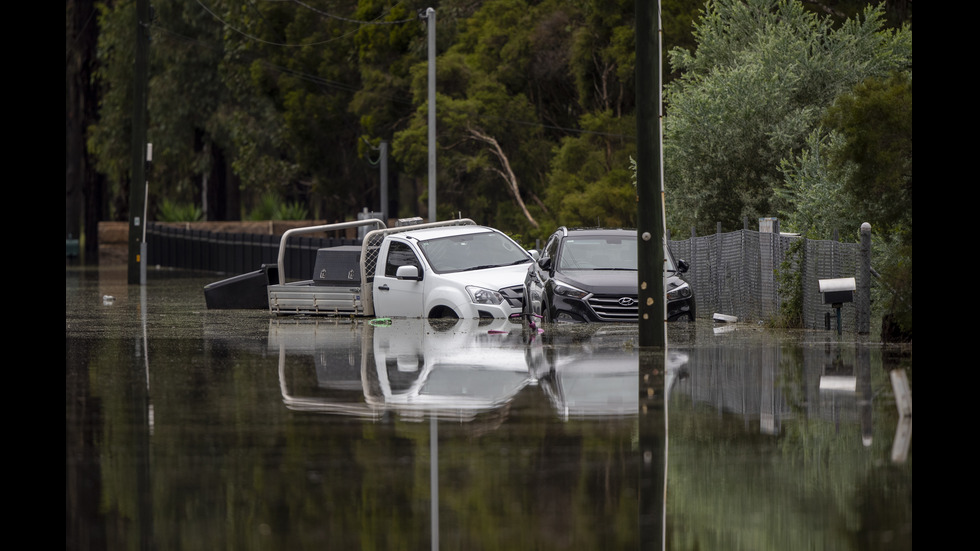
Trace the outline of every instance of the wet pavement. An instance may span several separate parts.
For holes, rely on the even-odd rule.
[[[273,318],[265,311],[206,311],[202,287],[217,277],[150,270],[147,287],[127,286],[124,268],[66,268],[66,547],[72,549],[671,549],[675,550],[912,549],[911,350],[886,347],[829,332],[782,333],[751,325],[671,324],[667,354],[638,350],[636,325],[544,326],[541,333],[511,322],[400,320]]]

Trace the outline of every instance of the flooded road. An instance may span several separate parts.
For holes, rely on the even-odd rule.
[[[912,549],[912,462],[911,439],[911,350],[889,349],[830,332],[784,333],[751,326],[670,325],[666,355],[639,351],[635,325],[544,326],[542,334],[510,322],[400,320],[271,318],[266,311],[206,311],[202,287],[218,278],[150,271],[147,287],[127,286],[125,268],[66,269],[66,547],[74,549],[662,549],[683,550]]]

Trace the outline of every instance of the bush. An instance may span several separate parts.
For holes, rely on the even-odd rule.
[[[158,208],[158,220],[165,222],[189,222],[198,221],[203,218],[203,213],[201,208],[195,205],[191,204],[176,203],[168,199],[163,199]]]
[[[779,310],[776,316],[768,321],[771,327],[792,328],[803,328],[803,284],[802,273],[800,269],[805,240],[801,238],[793,241],[788,250],[785,258],[776,272],[776,279],[780,301]]]
[[[266,193],[261,198],[258,204],[251,212],[248,217],[251,220],[306,220],[309,216],[308,209],[297,201],[283,203],[279,196],[273,193]]]

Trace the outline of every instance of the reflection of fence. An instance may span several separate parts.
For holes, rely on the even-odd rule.
[[[741,416],[749,427],[757,419],[761,433],[780,434],[784,421],[804,415],[807,419],[821,419],[835,423],[861,423],[862,436],[871,437],[871,408],[883,389],[872,386],[889,383],[879,376],[873,383],[872,372],[883,373],[895,365],[883,361],[882,354],[873,354],[860,345],[849,347],[835,345],[807,346],[772,338],[768,341],[751,339],[738,346],[715,339],[716,346],[697,346],[683,350],[688,359],[683,368],[683,374],[671,389],[672,400],[686,395],[694,402],[718,411]],[[851,380],[852,386],[849,390],[828,389],[820,382],[828,376]]]
[[[794,256],[789,255],[790,246],[798,237],[747,230],[741,230],[668,242],[675,258],[687,260],[691,267],[686,276],[695,292],[699,317],[709,318],[715,313],[735,315],[741,320],[768,320],[777,313],[781,302],[787,299],[786,293],[780,291],[776,274],[783,269],[784,260],[789,260],[793,268],[801,270],[803,291],[803,318],[805,328],[824,328],[826,314],[832,312],[831,306],[823,304],[818,288],[818,280],[826,278],[856,277],[859,290],[864,283],[858,269],[860,244],[818,240],[805,240],[800,253]],[[856,305],[867,298],[859,292],[856,304],[845,304],[842,313],[843,330],[856,331]]]

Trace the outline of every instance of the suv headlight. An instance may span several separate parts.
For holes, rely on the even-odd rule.
[[[688,298],[692,296],[692,292],[689,283],[685,282],[669,290],[666,294],[668,301]]]
[[[554,290],[554,293],[561,296],[578,299],[583,299],[589,295],[589,293],[580,289],[564,283],[556,283]]]
[[[475,286],[467,286],[466,289],[472,302],[478,304],[492,304],[496,305],[501,303],[504,299],[502,295],[498,292],[493,290]]]

